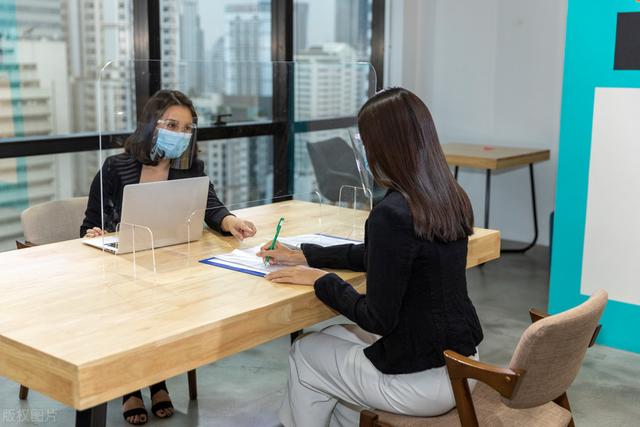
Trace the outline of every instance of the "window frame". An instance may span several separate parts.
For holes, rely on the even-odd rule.
[[[273,136],[273,199],[283,200],[282,196],[292,194],[293,184],[295,133],[339,129],[356,125],[356,117],[338,117],[326,119],[295,121],[293,108],[294,92],[293,77],[290,72],[274,66],[273,85],[273,111],[281,112],[270,121],[231,123],[226,125],[198,128],[198,140],[216,140],[263,136]],[[70,153],[96,150],[99,145],[100,137],[97,131],[71,134],[7,138],[0,138],[0,159],[55,154]],[[134,14],[133,24],[134,50],[134,59],[161,59],[161,11],[160,0],[135,0],[133,4]],[[294,15],[294,0],[271,0],[271,61],[293,61]],[[370,61],[377,75],[376,90],[381,90],[384,80],[385,0],[372,0],[371,47]],[[135,74],[137,111],[139,115],[148,98],[161,87],[161,81],[150,81],[149,75],[160,75],[160,61],[142,62],[136,63]],[[107,133],[102,135],[102,148],[118,148],[129,133]]]

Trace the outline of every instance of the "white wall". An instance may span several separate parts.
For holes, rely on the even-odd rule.
[[[637,243],[640,238],[640,229],[636,226],[640,202],[638,184],[640,180],[640,145],[637,140],[640,133],[640,88],[608,88],[598,87],[595,92],[591,150],[589,158],[589,181],[583,251],[581,293],[590,295],[598,289],[605,288],[609,294],[609,299],[640,306],[640,290],[638,286],[640,249]]]
[[[548,245],[549,216],[554,204],[561,101],[567,4],[565,0],[402,0],[388,1],[387,55],[385,86],[404,86],[422,98],[431,110],[442,142],[461,142],[551,149],[551,161],[536,165],[536,184],[541,244]],[[524,168],[493,175],[490,226],[501,230],[505,240],[529,241],[533,234],[528,171]],[[476,224],[483,225],[485,172],[462,170],[458,179],[470,196],[475,210]]]

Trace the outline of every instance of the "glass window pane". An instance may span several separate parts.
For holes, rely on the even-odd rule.
[[[336,48],[331,46],[336,43],[344,44],[349,47],[340,52],[341,57],[346,61],[370,61],[372,0],[294,0],[294,59],[299,55],[306,55],[335,54],[331,52]]]
[[[0,10],[0,132],[0,138],[67,134],[77,132],[97,130],[96,71],[108,61],[115,61],[112,71],[106,78],[111,89],[103,95],[113,101],[123,113],[119,118],[118,129],[130,129],[135,121],[135,89],[130,86],[132,69],[118,62],[133,57],[133,0],[3,0]]]
[[[200,116],[200,126],[212,126],[218,114],[231,114],[223,120],[231,122],[271,120],[272,69],[271,60],[271,2],[262,0],[183,0],[179,2],[172,0],[162,0],[161,16],[162,70],[162,87],[168,89],[177,89],[192,97]]]
[[[20,218],[21,212],[31,206],[54,200],[88,195],[91,182],[98,171],[99,157],[97,150],[88,152],[26,157],[7,159],[0,159],[0,251],[15,249],[15,240],[23,240]],[[199,157],[205,164],[205,169],[214,185],[219,198],[227,205],[235,205],[248,202],[270,200],[273,195],[273,148],[271,135],[251,138],[240,138],[227,140],[199,141]],[[114,154],[118,154],[122,150],[104,150],[103,159]]]
[[[351,117],[356,115],[360,105],[369,97],[371,90],[375,88],[375,73],[367,64],[370,59],[372,0],[295,0],[294,5],[295,121],[314,120],[341,117]]]
[[[220,199],[227,205],[270,199],[273,195],[273,139],[270,135],[250,138],[240,138],[225,140],[199,141],[199,158],[205,162],[205,170],[208,174]]]
[[[310,155],[313,146],[320,147],[326,142],[341,140],[346,148],[351,151],[349,129],[337,129],[324,131],[297,133],[295,137],[294,160],[294,193],[310,193],[314,191],[320,191],[324,199],[334,203],[338,201],[338,194],[342,185],[352,185],[352,181],[358,183],[359,179],[356,168],[355,157],[351,154],[354,160],[351,165],[351,157],[344,156],[335,167],[344,166],[345,170],[340,172],[353,173],[353,180],[348,182],[342,181],[326,188],[319,188],[318,181],[327,182],[331,180],[319,178],[336,170],[321,168],[323,157],[328,159],[338,152],[331,149],[327,152],[327,156],[323,156],[322,150],[313,152],[320,158],[312,159]]]
[[[20,219],[21,212],[31,206],[50,201],[73,197],[88,196],[90,185],[98,170],[99,156],[97,151],[89,152],[25,157],[6,159],[0,159],[0,251],[15,249],[15,240],[23,240]],[[103,158],[120,152],[120,150],[105,150]],[[77,234],[69,238],[79,238],[80,224],[78,224]]]

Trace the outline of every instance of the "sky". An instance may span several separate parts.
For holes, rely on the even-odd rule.
[[[333,23],[335,20],[335,4],[336,0],[293,0],[297,2],[309,4],[308,25],[308,44],[317,44],[328,41],[333,41],[335,29]],[[216,40],[224,34],[224,8],[226,4],[253,3],[259,0],[199,0],[199,5],[201,21],[201,26],[203,27],[205,42],[205,48],[209,49]]]

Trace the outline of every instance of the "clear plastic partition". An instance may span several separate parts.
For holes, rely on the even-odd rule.
[[[274,237],[275,225],[281,216],[285,217],[284,236],[323,235],[358,241],[363,239],[364,223],[373,203],[370,184],[364,181],[360,169],[358,153],[350,139],[349,129],[355,125],[354,117],[375,88],[375,74],[369,63],[318,62],[251,62],[233,63],[209,62],[115,61],[106,63],[100,71],[96,88],[99,140],[99,163],[103,165],[96,176],[100,206],[98,225],[106,233],[97,238],[103,251],[118,253],[118,274],[151,275],[197,266],[201,260],[222,250],[247,249]],[[315,137],[305,141],[304,151],[300,153],[296,143],[293,161],[295,171],[304,168],[308,180],[295,176],[291,194],[273,197],[274,158],[272,136],[207,141],[205,137],[216,129],[246,121],[291,122],[295,117],[304,131],[315,133],[319,121],[323,127],[336,118],[342,139],[326,145]],[[241,241],[232,237],[220,238],[220,221],[227,209],[255,224],[257,233]],[[144,103],[130,98],[117,88],[128,87],[132,94],[139,83],[159,86],[166,92]],[[112,154],[105,149],[117,133],[124,134],[118,142],[126,148],[124,153]],[[122,75],[130,82],[113,83],[120,69],[136,70]],[[161,166],[165,168],[149,168],[141,163]]]
[[[367,211],[343,208],[325,203],[317,193],[288,195],[286,200],[261,199],[221,207],[197,209],[190,213],[182,224],[176,224],[173,228],[160,230],[153,233],[148,226],[120,223],[118,236],[127,247],[123,247],[123,252],[112,259],[108,272],[115,283],[123,278],[139,280],[143,283],[167,284],[187,278],[193,269],[202,268],[203,263],[219,268],[231,258],[235,270],[271,271],[271,267],[263,262],[256,254],[260,247],[273,242],[280,219],[284,218],[277,241],[286,245],[299,248],[302,243],[312,243],[324,246],[349,243],[358,244],[363,242]],[[220,223],[214,219],[224,210],[225,215],[229,211],[234,221],[241,222],[243,226],[254,231],[240,238],[220,229]],[[166,245],[170,238],[176,238],[178,243]]]

